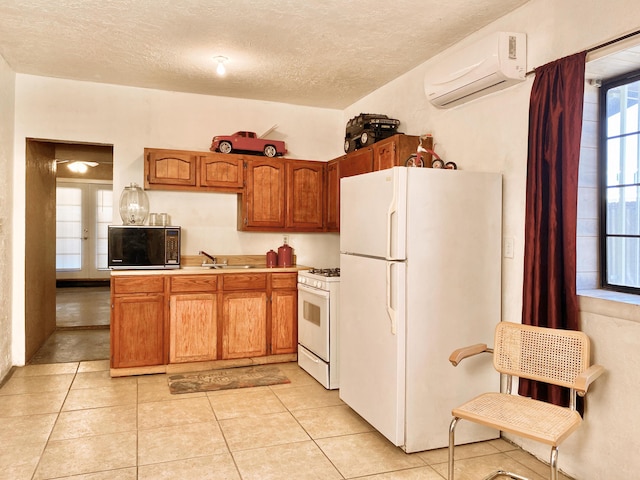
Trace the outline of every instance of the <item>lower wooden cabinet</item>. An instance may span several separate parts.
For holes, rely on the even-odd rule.
[[[297,272],[280,272],[270,273],[257,272],[186,275],[166,274],[114,276],[111,281],[112,308],[111,327],[111,369],[163,366],[169,364],[261,357],[270,355],[293,354],[297,353]]]
[[[218,284],[218,275],[171,275],[168,280],[169,290],[169,363],[178,363],[216,360],[218,352],[217,344],[218,336],[218,300],[217,296]]]
[[[169,363],[175,363],[205,361],[217,359],[217,293],[198,293],[196,294],[171,294],[169,305],[170,316],[169,327]]]
[[[223,294],[222,339],[222,346],[221,359],[236,359],[263,356],[267,354],[266,342],[267,306],[267,296],[266,292],[255,291],[257,292],[236,292]]]
[[[293,353],[297,352],[297,274],[293,273],[274,273],[271,279],[271,319],[270,354],[280,354]]]
[[[161,365],[165,363],[164,350],[164,295],[159,294],[151,295],[121,295],[115,296],[112,303],[111,334],[111,368],[118,368],[139,367]]]

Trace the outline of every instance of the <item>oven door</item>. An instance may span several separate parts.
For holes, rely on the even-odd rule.
[[[298,284],[298,342],[310,351],[325,361],[329,362],[329,292],[312,288],[302,284]]]

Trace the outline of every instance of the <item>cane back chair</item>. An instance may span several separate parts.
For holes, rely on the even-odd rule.
[[[490,349],[483,343],[459,349],[452,353],[449,360],[455,367],[462,359],[484,352],[492,353],[494,366],[499,373],[506,376],[506,393],[485,393],[452,410],[453,417],[449,431],[449,453],[448,480],[454,480],[455,427],[459,420],[466,420],[546,444],[551,447],[550,460],[551,480],[558,480],[558,446],[580,426],[582,419],[576,408],[576,394],[584,397],[589,386],[605,369],[599,365],[590,365],[590,341],[586,334],[576,331],[537,327],[501,321],[495,329],[494,348]],[[515,376],[570,388],[570,404],[568,408],[512,394],[512,379]],[[483,480],[489,480],[501,475],[518,480],[527,480],[524,476],[498,469]]]

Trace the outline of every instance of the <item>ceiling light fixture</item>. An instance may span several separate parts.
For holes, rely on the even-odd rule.
[[[99,164],[97,162],[89,161],[78,161],[60,160],[56,160],[56,164],[67,163],[67,168],[75,173],[86,173],[89,167],[95,167]]]
[[[217,66],[216,71],[219,76],[224,76],[226,72],[225,62],[227,62],[228,58],[224,56],[217,56],[213,59],[218,63]]]

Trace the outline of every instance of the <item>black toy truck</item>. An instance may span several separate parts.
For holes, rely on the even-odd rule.
[[[347,153],[372,144],[375,142],[396,134],[400,121],[396,119],[392,119],[385,115],[381,114],[375,114],[361,113],[361,114],[349,120],[346,125],[345,135],[344,150]]]

